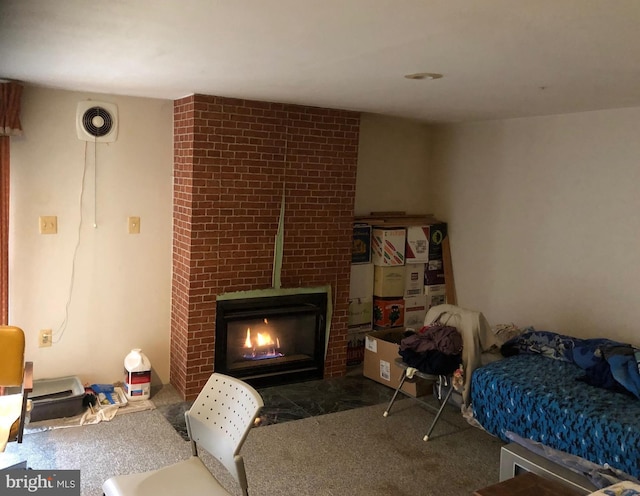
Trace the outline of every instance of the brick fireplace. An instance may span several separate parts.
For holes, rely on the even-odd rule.
[[[355,193],[359,127],[359,114],[347,111],[201,95],[193,95],[174,102],[173,272],[172,289],[170,381],[185,399],[194,399],[214,369],[216,298],[222,294],[271,288],[275,241],[284,187],[285,198],[284,247],[282,255],[281,286],[285,288],[331,286],[333,311],[324,367],[324,377],[342,376],[346,371],[347,323],[352,227]]]

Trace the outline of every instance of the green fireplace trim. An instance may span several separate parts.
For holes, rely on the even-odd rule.
[[[284,235],[285,200],[285,193],[286,183],[284,183],[283,187],[280,212],[276,237],[275,236],[273,269],[272,278],[272,286],[277,289],[281,289],[281,276],[283,255]]]

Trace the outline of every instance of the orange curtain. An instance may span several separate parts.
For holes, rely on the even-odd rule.
[[[0,242],[0,325],[8,325],[8,242],[9,200],[9,136],[0,136]]]
[[[9,189],[10,179],[10,136],[20,135],[22,131],[19,118],[22,87],[19,83],[12,82],[0,83],[0,325],[8,325],[8,291],[9,269],[9,199],[10,193]]]

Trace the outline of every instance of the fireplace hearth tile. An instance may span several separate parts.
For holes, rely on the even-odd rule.
[[[258,389],[264,401],[264,405],[260,413],[260,426],[268,425],[306,418],[312,416],[311,414],[278,392],[278,387],[271,387],[262,390]]]
[[[267,413],[267,421],[269,421],[272,406],[276,407],[276,412],[283,406],[287,415],[294,415],[299,411],[302,418],[337,412],[387,402],[391,397],[393,390],[361,377],[347,376],[345,377],[311,381],[270,387],[258,389],[266,404],[262,411]],[[295,408],[287,407],[287,403],[275,400],[279,397],[285,399]],[[275,401],[273,406],[270,402]]]
[[[256,388],[263,398],[264,406],[261,411],[259,425],[264,426],[362,407],[386,403],[390,400],[394,390],[362,376],[361,368],[356,370],[355,374],[337,378],[318,380],[260,388]],[[159,409],[184,439],[188,440],[184,423],[184,411],[190,407],[192,403],[183,402],[164,405]]]

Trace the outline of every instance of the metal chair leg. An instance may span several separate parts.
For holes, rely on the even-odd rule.
[[[392,406],[405,381],[407,377],[406,369],[403,371],[401,379],[399,385],[396,389],[393,396],[390,401],[386,409],[383,414],[383,417],[387,417]]]
[[[449,389],[444,400],[442,402],[438,411],[425,436],[423,437],[423,441],[428,441],[430,436],[444,409],[447,404],[450,397],[453,391],[453,386],[449,383]]]

